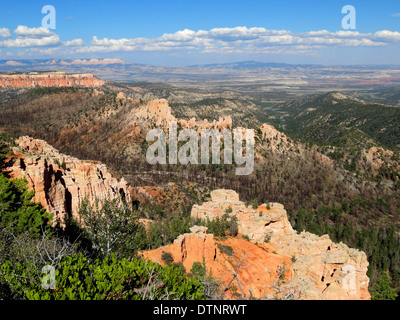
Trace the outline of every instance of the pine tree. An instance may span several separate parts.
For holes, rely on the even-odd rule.
[[[396,290],[391,287],[391,281],[387,273],[382,271],[377,281],[373,286],[371,289],[371,296],[373,300],[395,300],[398,295],[397,295],[395,291]]]
[[[7,154],[9,150],[9,149],[6,143],[0,138],[0,174],[6,167],[6,162],[5,162]]]
[[[143,243],[138,243],[136,235],[137,231],[144,227],[137,224],[137,217],[127,204],[119,198],[110,199],[106,199],[100,204],[98,199],[93,207],[86,198],[81,202],[79,210],[79,215],[82,219],[85,231],[87,236],[91,242],[93,247],[101,256],[109,256],[113,253],[117,253],[121,255],[130,255],[139,249],[142,249]]]
[[[42,231],[46,230],[52,218],[39,203],[32,202],[32,200],[34,193],[29,191],[26,185],[27,183],[25,179],[18,179],[10,180],[2,174],[0,174],[0,229],[8,228],[15,235],[27,232],[33,237],[36,237],[40,235]]]

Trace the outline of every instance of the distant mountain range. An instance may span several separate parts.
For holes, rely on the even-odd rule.
[[[251,61],[240,61],[242,62],[224,63],[206,64],[189,66],[189,67],[194,68],[217,68],[238,69],[236,70],[245,69],[268,68],[277,68],[294,67],[298,65],[296,65],[284,63],[268,62],[268,63],[263,62]]]
[[[223,86],[232,84],[245,83],[262,87],[268,85],[296,88],[301,87],[314,88],[328,87],[332,90],[342,90],[351,87],[367,87],[372,85],[387,86],[398,86],[400,82],[400,66],[369,65],[361,66],[330,66],[306,64],[292,64],[272,62],[243,61],[239,62],[210,64],[186,66],[167,66],[132,63],[117,59],[39,59],[37,60],[0,60],[0,73],[10,73],[34,71],[62,71],[68,73],[91,73],[105,80],[122,81],[128,82],[135,81],[145,81],[171,83],[180,85],[213,86]]]

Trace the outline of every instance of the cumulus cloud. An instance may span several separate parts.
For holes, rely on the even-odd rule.
[[[53,32],[47,29],[42,27],[34,28],[30,28],[24,25],[20,25],[13,31],[17,38],[0,41],[0,47],[11,48],[18,48],[41,47],[50,47],[60,45],[61,42],[59,36]],[[4,29],[0,29],[0,37],[7,38],[11,38],[11,34],[8,29],[2,28]]]
[[[9,29],[7,28],[0,28],[0,38],[9,38],[11,37],[11,33]]]
[[[18,37],[15,39],[10,39],[2,41],[0,41],[0,47],[13,48],[39,47],[52,46],[60,44],[60,40],[58,35],[54,34],[53,35],[45,37],[38,38]]]
[[[400,39],[400,32],[396,31],[395,31],[381,30],[383,31],[379,31],[375,32],[374,37],[374,38],[384,40],[395,41],[399,41]]]
[[[395,31],[388,34],[384,32],[372,34],[364,34],[357,31],[347,31],[343,30],[332,32],[325,30],[320,30],[303,33],[296,33],[286,30],[271,30],[261,27],[256,27],[248,28],[244,26],[230,28],[216,28],[209,30],[200,30],[196,31],[188,29],[181,30],[174,33],[167,33],[157,38],[128,38],[114,39],[106,38],[100,39],[94,35],[91,46],[80,48],[78,52],[100,52],[123,51],[158,51],[178,49],[197,49],[203,52],[215,52],[219,50],[226,52],[234,49],[243,48],[258,50],[262,47],[266,50],[272,46],[291,46],[293,50],[296,46],[303,45],[317,48],[323,46],[384,46],[388,40],[396,40],[398,35]]]
[[[46,37],[54,35],[54,33],[48,29],[44,28],[45,27],[30,28],[26,26],[23,25],[19,25],[14,31],[15,34],[20,37]]]
[[[81,46],[85,44],[83,40],[81,39],[74,39],[72,40],[71,40],[63,42],[63,45],[66,46]]]
[[[297,33],[287,30],[275,30],[262,27],[252,27],[240,26],[229,28],[215,28],[208,30],[193,30],[187,29],[179,30],[173,33],[166,33],[154,38],[139,37],[135,38],[100,38],[94,35],[91,42],[87,44],[81,39],[61,41],[57,34],[42,27],[38,28],[31,28],[20,25],[14,31],[17,39],[6,39],[0,42],[0,47],[15,48],[28,48],[34,52],[49,54],[55,53],[72,54],[129,51],[156,51],[160,52],[169,51],[211,53],[240,53],[315,54],[319,48],[338,47],[365,47],[384,46],[400,40],[400,32],[396,31],[383,30],[372,33],[362,33],[352,30],[341,30],[333,32],[326,30],[315,30],[307,32]],[[11,38],[9,29],[0,29],[0,37]],[[76,63],[84,64],[87,62],[81,61]]]

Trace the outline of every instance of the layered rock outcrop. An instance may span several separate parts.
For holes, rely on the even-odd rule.
[[[25,74],[9,74],[11,75],[3,74],[0,75],[0,87],[7,88],[24,88],[47,87],[63,87],[65,86],[70,87],[74,86],[93,87],[97,87],[102,86],[105,82],[91,74],[66,74],[62,72],[52,72],[48,73],[43,73],[37,74],[33,73]]]
[[[270,270],[275,269],[284,262],[285,268],[289,273],[293,291],[298,293],[299,299],[328,299],[332,300],[347,299],[371,299],[368,290],[369,279],[367,275],[368,263],[365,253],[349,247],[342,243],[334,243],[327,235],[319,236],[306,232],[298,233],[294,231],[289,222],[284,207],[276,203],[264,204],[254,208],[241,202],[237,193],[232,190],[216,190],[211,193],[211,200],[201,205],[194,205],[191,214],[193,218],[207,219],[212,220],[225,214],[236,217],[240,234],[248,236],[251,242],[240,249],[235,248],[237,238],[229,237],[233,250],[237,250],[243,254],[254,251],[256,247],[264,249],[265,257],[261,252],[258,261],[264,261],[264,268]],[[201,237],[207,239],[208,246],[204,240],[201,245],[190,240],[198,235],[197,231],[190,235],[184,235],[177,239],[172,246],[163,248],[162,250],[171,250],[178,261],[184,262],[192,255],[185,267],[195,260],[202,261],[203,256],[209,261],[214,251],[210,235]],[[260,279],[264,279],[264,289],[269,288],[277,280],[270,275],[267,278],[263,271],[251,265],[260,263],[254,261],[245,269],[249,276],[247,280],[253,284]],[[274,262],[271,266],[270,251],[281,259],[279,264]],[[253,294],[258,291],[258,297],[264,297],[262,288],[253,289]],[[219,274],[217,267],[214,271],[212,263],[210,267],[214,275]]]
[[[239,196],[235,191],[231,190],[219,189],[211,192],[211,201],[206,202],[201,205],[194,205],[191,212],[191,217],[195,219],[209,220],[213,220],[217,218],[221,218],[225,213],[231,216],[235,216],[238,220],[238,225],[239,233],[248,236],[251,241],[256,242],[264,242],[265,238],[278,234],[285,234],[294,232],[288,220],[286,211],[282,205],[278,203],[263,204],[254,209],[251,205],[247,206],[243,202],[239,200]]]
[[[163,253],[169,253],[172,257],[174,263],[182,263],[187,273],[192,272],[192,267],[195,262],[201,263],[205,268],[207,274],[211,274],[221,280],[223,288],[233,279],[233,273],[237,272],[240,285],[234,280],[235,288],[228,289],[224,294],[224,298],[235,298],[236,295],[246,298],[257,297],[278,297],[280,293],[271,286],[279,281],[282,287],[289,287],[292,274],[290,256],[275,253],[276,247],[270,244],[257,245],[240,238],[215,239],[213,235],[206,233],[207,227],[195,226],[190,229],[191,232],[180,236],[170,245],[166,246],[150,251],[141,252],[141,255],[145,258],[159,263],[164,265],[167,263],[162,259]],[[221,293],[210,298],[221,298]],[[299,297],[296,292],[295,297]]]
[[[332,300],[353,299],[362,300],[371,299],[368,290],[369,279],[366,274],[368,269],[368,262],[365,253],[355,249],[350,248],[346,245],[342,243],[335,243],[326,235],[320,237],[316,235],[306,232],[298,234],[277,235],[272,238],[272,242],[278,247],[277,253],[281,253],[287,254],[292,257],[292,266],[296,283],[302,290],[304,299],[328,299]]]
[[[215,128],[219,130],[227,128],[232,128],[232,118],[228,116],[224,118],[221,117],[217,120],[210,122],[207,119],[203,120],[197,120],[193,117],[189,119],[185,119],[177,118],[172,114],[172,110],[167,100],[165,99],[154,99],[131,110],[131,114],[127,117],[134,119],[134,122],[135,126],[140,125],[142,130],[146,129],[145,127],[151,124],[151,127],[155,127],[167,129],[170,121],[176,121],[182,129],[193,129],[199,132],[202,129],[208,129]],[[130,101],[136,101],[130,98],[126,98],[122,92],[117,94],[117,98],[123,103]]]
[[[107,198],[113,198],[119,196],[123,196],[130,202],[130,195],[127,184],[123,178],[119,180],[112,175],[109,169],[103,164],[92,161],[83,161],[73,157],[62,154],[44,141],[25,136],[16,139],[17,147],[12,148],[17,159],[10,169],[12,178],[26,178],[29,188],[35,192],[34,201],[40,202],[47,211],[54,214],[54,220],[64,226],[66,215],[72,215],[79,220],[78,214],[80,202],[86,197],[92,205],[97,199],[100,201]]]

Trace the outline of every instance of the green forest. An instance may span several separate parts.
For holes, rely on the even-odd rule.
[[[180,216],[175,212],[167,212],[159,207],[155,211],[161,222],[153,224],[147,233],[142,225],[135,223],[142,213],[130,209],[128,205],[119,199],[106,200],[100,208],[97,204],[91,207],[86,200],[81,203],[79,214],[82,218],[86,228],[81,228],[77,222],[70,218],[65,229],[52,226],[52,216],[43,209],[40,204],[32,202],[33,192],[28,191],[25,180],[18,179],[10,180],[7,173],[6,155],[8,151],[8,143],[1,141],[0,163],[3,171],[0,177],[0,299],[52,300],[75,299],[84,300],[127,299],[206,299],[204,266],[199,263],[193,265],[192,270],[185,270],[181,264],[175,263],[165,256],[163,260],[168,261],[168,267],[143,260],[137,253],[141,250],[155,248],[172,242],[178,235],[188,231],[192,224],[206,225],[209,231],[220,238],[228,232],[232,237],[237,235],[237,224],[235,219],[228,219],[227,215],[214,221],[190,221],[189,212],[183,211]],[[339,207],[324,207],[316,211],[301,209],[292,217],[295,229],[299,232],[306,230],[318,235],[329,234],[333,241],[341,241],[366,252],[370,264],[368,274],[371,280],[370,292],[373,299],[395,299],[397,295],[396,286],[399,282],[400,272],[400,265],[398,249],[400,240],[392,226],[386,229],[362,228],[350,224],[344,216],[354,214],[355,210],[369,204],[358,201],[351,203],[344,203]],[[217,280],[207,277],[207,285],[213,284],[217,288]],[[52,283],[49,271],[53,270],[56,283]],[[152,206],[146,209],[153,212],[156,207]],[[48,265],[55,269],[46,269]]]

